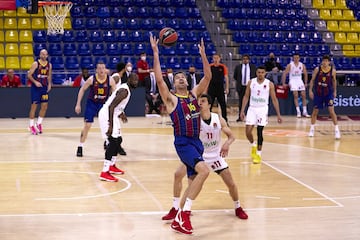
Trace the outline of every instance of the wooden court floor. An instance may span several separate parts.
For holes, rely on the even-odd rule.
[[[341,141],[334,140],[331,121],[318,121],[315,138],[307,138],[310,119],[297,119],[292,116],[284,117],[284,124],[276,124],[274,115],[270,117],[270,123],[265,129],[262,165],[253,165],[250,160],[250,147],[244,136],[244,124],[235,122],[236,116],[229,116],[230,125],[237,138],[231,147],[227,160],[239,190],[240,199],[250,218],[246,221],[235,218],[232,202],[225,186],[216,174],[211,174],[193,205],[192,218],[194,233],[191,237],[172,232],[169,222],[162,222],[160,217],[170,209],[172,201],[172,183],[173,173],[179,162],[173,146],[172,130],[167,116],[150,115],[146,117],[130,117],[128,123],[123,125],[124,146],[128,156],[119,156],[118,166],[126,171],[117,184],[98,181],[104,155],[98,122],[94,124],[84,147],[84,158],[77,158],[75,154],[83,122],[81,118],[45,118],[44,123],[44,133],[35,137],[27,132],[28,119],[0,119],[0,240],[37,239],[154,239],[158,240],[181,239],[334,239],[360,239],[360,121],[355,121],[343,116],[339,123],[342,134]]]

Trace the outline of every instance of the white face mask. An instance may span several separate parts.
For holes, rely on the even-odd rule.
[[[173,73],[168,73],[168,78],[172,78],[171,79],[173,78]]]
[[[132,70],[132,68],[133,67],[130,66],[126,67],[126,70],[129,72],[133,71]]]
[[[145,61],[146,60],[146,56],[141,56],[141,60]]]

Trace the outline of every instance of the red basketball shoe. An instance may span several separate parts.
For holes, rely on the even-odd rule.
[[[101,172],[99,179],[104,181],[113,182],[117,182],[118,180],[117,178],[113,176],[108,172]]]
[[[36,124],[36,127],[38,131],[38,133],[42,134],[43,131],[42,124]]]
[[[32,135],[37,135],[37,131],[35,127],[36,126],[33,126],[29,127],[29,129]]]
[[[171,225],[171,228],[175,230],[176,231],[186,234],[191,234],[193,233],[193,229],[191,225],[190,218],[191,211],[178,211],[177,215],[176,216]]]
[[[162,217],[162,220],[171,220],[175,219],[176,215],[178,211],[179,210],[176,210],[173,206],[168,213],[168,214]]]
[[[243,219],[248,219],[248,216],[244,210],[240,207],[235,209],[235,214],[238,218]]]
[[[111,167],[110,165],[109,172],[112,174],[123,174],[126,172],[116,167],[116,165],[112,165]]]

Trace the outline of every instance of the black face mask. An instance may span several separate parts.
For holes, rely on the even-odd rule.
[[[190,74],[194,74],[196,72],[189,72]]]
[[[276,59],[274,58],[270,58],[271,61],[274,61]]]

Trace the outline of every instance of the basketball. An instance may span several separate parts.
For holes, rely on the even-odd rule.
[[[161,45],[168,46],[168,47],[172,46],[176,44],[178,38],[178,34],[177,33],[174,29],[167,27],[166,27],[162,29],[159,34],[159,40]]]

